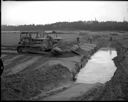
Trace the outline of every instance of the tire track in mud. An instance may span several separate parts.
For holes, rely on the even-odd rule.
[[[37,56],[29,60],[19,64],[13,67],[9,73],[8,74],[8,75],[15,74],[23,70],[27,67],[35,62],[39,59],[41,58],[41,56]]]
[[[39,95],[35,96],[30,98],[30,100],[32,100],[37,101],[35,100],[40,101],[43,99],[43,98],[51,96],[64,91],[65,90],[66,90],[74,86],[74,83],[72,82],[68,82],[70,83],[66,83],[53,89],[46,92],[42,91],[41,92]]]
[[[3,63],[7,60],[13,58],[14,56],[18,56],[16,55],[8,54],[4,54],[7,56],[2,57]]]
[[[8,56],[6,54],[2,54],[1,56],[2,60],[5,56]]]
[[[19,65],[19,64],[24,62],[32,58],[32,56],[28,56],[24,55],[22,56],[21,56],[18,58],[14,60],[10,63],[6,65],[5,66],[5,70],[9,71],[14,67],[17,65]]]
[[[11,61],[16,61],[17,59],[22,57],[23,56],[25,55],[18,55],[16,56],[15,56],[10,59],[5,60],[4,65],[8,65],[9,64],[13,62]]]
[[[11,53],[16,54],[18,52],[15,50],[3,50],[0,52],[5,53]]]
[[[68,101],[69,99],[69,102],[72,98],[77,97],[82,95],[94,87],[96,87],[96,84],[90,84],[80,83],[76,83],[78,84],[73,84],[75,85],[71,87],[66,90],[63,91],[53,95],[40,99],[42,102],[42,100],[45,101],[53,101],[51,100],[57,101],[61,101],[59,100],[64,101]]]
[[[30,73],[31,70],[35,70],[39,68],[43,68],[43,67],[46,63],[49,59],[50,61],[50,58],[46,57],[41,57],[40,55],[40,58],[34,62],[30,65],[25,68],[24,70],[20,71],[21,73],[23,71],[24,74],[28,72],[29,71]],[[39,57],[39,56],[38,56],[38,57]]]

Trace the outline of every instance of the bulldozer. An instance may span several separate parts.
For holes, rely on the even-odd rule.
[[[71,47],[70,49],[64,50],[59,47],[59,44],[63,43],[62,41],[64,40],[60,37],[58,37],[56,32],[54,30],[51,34],[51,35],[55,35],[54,36],[50,36],[50,34],[51,33],[45,33],[41,34],[40,32],[30,31],[24,31],[20,33],[20,40],[17,47],[17,52],[20,53],[28,53],[43,54],[47,54],[60,55],[70,53],[74,53],[79,55],[80,54],[75,51],[78,49],[79,49],[79,47],[75,45],[76,46]]]
[[[23,31],[25,32],[21,32],[20,35],[20,40],[17,47],[17,52],[20,53],[41,53],[41,54],[45,53],[49,53],[52,49],[55,44],[62,40],[62,38],[58,37],[57,36],[53,38],[54,37],[52,37],[47,34],[43,34],[43,38],[39,32],[31,31]]]

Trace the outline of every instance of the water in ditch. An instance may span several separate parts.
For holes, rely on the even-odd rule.
[[[108,48],[103,48],[101,49],[95,53],[87,63],[84,68],[82,68],[76,77],[77,77],[77,78],[76,82],[79,83],[104,83],[107,81],[109,81],[114,74],[115,70],[116,72],[116,67],[112,59],[117,56],[117,54],[116,50]]]

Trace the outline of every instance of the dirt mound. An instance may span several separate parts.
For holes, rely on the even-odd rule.
[[[59,64],[58,65],[48,66],[43,66],[43,68],[36,69],[26,73],[20,72],[16,74],[8,76],[5,76],[1,78],[1,91],[2,95],[1,96],[2,100],[27,100],[41,93],[41,91],[43,91],[45,92],[60,85],[61,84],[68,82],[72,80],[72,75],[67,68]]]

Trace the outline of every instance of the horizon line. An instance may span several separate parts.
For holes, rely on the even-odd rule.
[[[52,23],[40,24],[32,24],[34,23],[30,24],[17,24],[19,25],[11,24],[1,24],[2,26],[6,25],[7,26],[15,26],[28,25],[45,25],[43,26],[48,25],[49,25],[57,23],[62,23],[67,22],[67,23],[80,22],[128,22],[127,20],[119,21],[111,20],[105,21],[91,20],[86,21],[84,20],[78,20],[76,21],[60,21]]]

